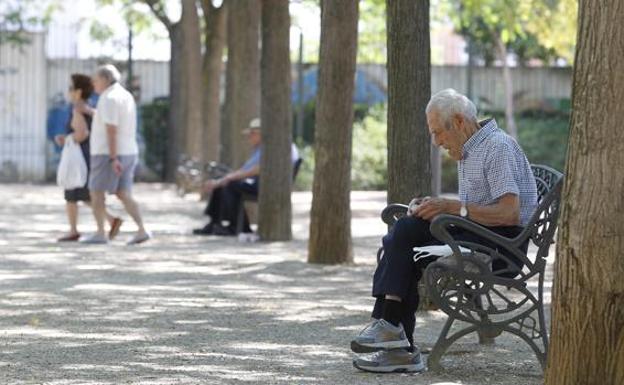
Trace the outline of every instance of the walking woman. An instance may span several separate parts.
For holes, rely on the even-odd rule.
[[[66,137],[72,136],[74,141],[79,144],[88,169],[89,169],[90,152],[89,139],[93,110],[88,104],[87,101],[94,91],[93,85],[90,77],[82,74],[72,74],[70,87],[68,92],[70,101],[73,107],[70,121],[68,124],[66,135],[56,135],[55,142],[60,146],[64,145]],[[67,242],[78,241],[80,237],[77,227],[78,213],[78,202],[82,200],[85,204],[90,205],[90,195],[86,183],[84,187],[64,191],[64,195],[66,202],[66,208],[70,229],[68,233],[57,240],[60,242]],[[122,219],[114,217],[107,212],[106,216],[110,225],[109,238],[113,238],[118,234]]]

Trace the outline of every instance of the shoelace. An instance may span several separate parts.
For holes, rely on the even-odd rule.
[[[378,324],[380,321],[381,320],[377,320],[373,321],[364,327],[358,334],[359,335],[365,335],[370,334],[370,331],[374,329]]]

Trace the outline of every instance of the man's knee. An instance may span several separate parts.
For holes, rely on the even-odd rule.
[[[393,238],[398,241],[402,241],[418,237],[418,233],[424,231],[428,231],[429,226],[430,222],[418,217],[406,216],[399,219],[394,225],[392,230],[393,234]]]
[[[90,196],[92,204],[96,204],[101,203],[105,201],[105,193],[102,191],[90,191]]]
[[[129,201],[132,199],[131,195],[128,191],[124,190],[119,190],[115,192],[116,197],[123,202]]]

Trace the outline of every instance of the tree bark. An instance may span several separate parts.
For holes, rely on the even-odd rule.
[[[352,262],[351,218],[350,203],[353,107],[352,103],[356,62],[357,45],[358,1],[321,0],[321,35],[315,135],[315,164],[308,257],[310,263],[337,263]]]
[[[202,76],[203,92],[203,148],[201,160],[205,162],[219,160],[221,120],[220,89],[221,74],[223,69],[223,52],[225,44],[226,34],[227,0],[219,7],[212,6],[212,0],[201,0],[205,23],[205,50],[203,60]]]
[[[572,111],[562,210],[558,235],[553,301],[552,336],[546,373],[546,384],[624,385],[624,273],[624,228],[621,223],[624,216],[624,137],[621,132],[624,115],[624,37],[624,2],[617,0],[592,1],[580,0],[576,54],[573,79]]]
[[[226,95],[222,139],[223,146],[222,161],[234,167],[240,166],[250,151],[243,142],[241,131],[248,126],[250,119],[260,117],[259,35],[260,9],[260,0],[229,0],[228,9],[229,10],[227,28],[228,59],[226,73]]]
[[[290,66],[289,37],[290,21],[288,0],[262,0],[262,37],[261,80],[262,150],[260,171],[258,225],[258,232],[262,241],[286,241],[292,239],[291,223],[292,219],[291,208],[291,196],[292,174],[291,152],[292,138],[290,87],[291,81]]]
[[[181,79],[180,74],[181,70],[182,44],[182,32],[179,24],[175,23],[169,29],[171,52],[169,75],[170,82],[169,93],[168,143],[166,154],[167,154],[165,175],[168,181],[173,181],[175,177],[175,172],[177,165],[182,143],[184,143],[184,123],[181,100]]]
[[[182,0],[182,14],[180,22],[183,38],[183,48],[181,60],[182,64],[182,71],[178,74],[182,79],[181,97],[182,107],[182,113],[184,121],[185,145],[185,152],[187,155],[197,159],[201,159],[202,145],[202,65],[200,28],[196,0]]]
[[[173,22],[166,13],[164,3],[158,0],[143,0],[150,8],[155,17],[164,25],[168,32],[170,40],[169,94],[169,104],[168,127],[167,134],[168,140],[168,144],[166,148],[165,171],[165,179],[172,182],[175,178],[175,173],[180,153],[183,149],[185,142],[184,130],[185,124],[182,96],[182,87],[183,81],[180,75],[183,64],[181,60],[183,56],[184,37],[180,22]]]
[[[514,116],[513,84],[511,74],[511,72],[507,58],[507,50],[503,42],[499,36],[496,40],[497,49],[503,66],[503,75],[505,95],[505,111],[507,131],[514,139],[517,139],[517,129]]]
[[[431,141],[427,126],[425,110],[431,95],[431,74],[429,24],[429,1],[397,0],[387,0],[387,40],[388,52],[387,57],[388,79],[388,130],[387,134],[388,158],[388,203],[406,203],[416,196],[429,196],[432,190]]]

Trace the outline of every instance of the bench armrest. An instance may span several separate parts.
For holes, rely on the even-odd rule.
[[[432,222],[430,228],[431,233],[439,240],[447,244],[453,250],[453,254],[457,256],[461,255],[460,247],[459,243],[448,230],[451,226],[468,231],[493,243],[503,248],[517,257],[525,263],[529,262],[525,254],[520,248],[524,237],[520,235],[514,238],[508,238],[500,235],[476,223],[455,215],[441,214],[436,217]]]
[[[393,226],[399,218],[405,216],[408,208],[408,206],[403,204],[394,203],[387,206],[382,210],[381,215],[381,220],[389,226]]]

